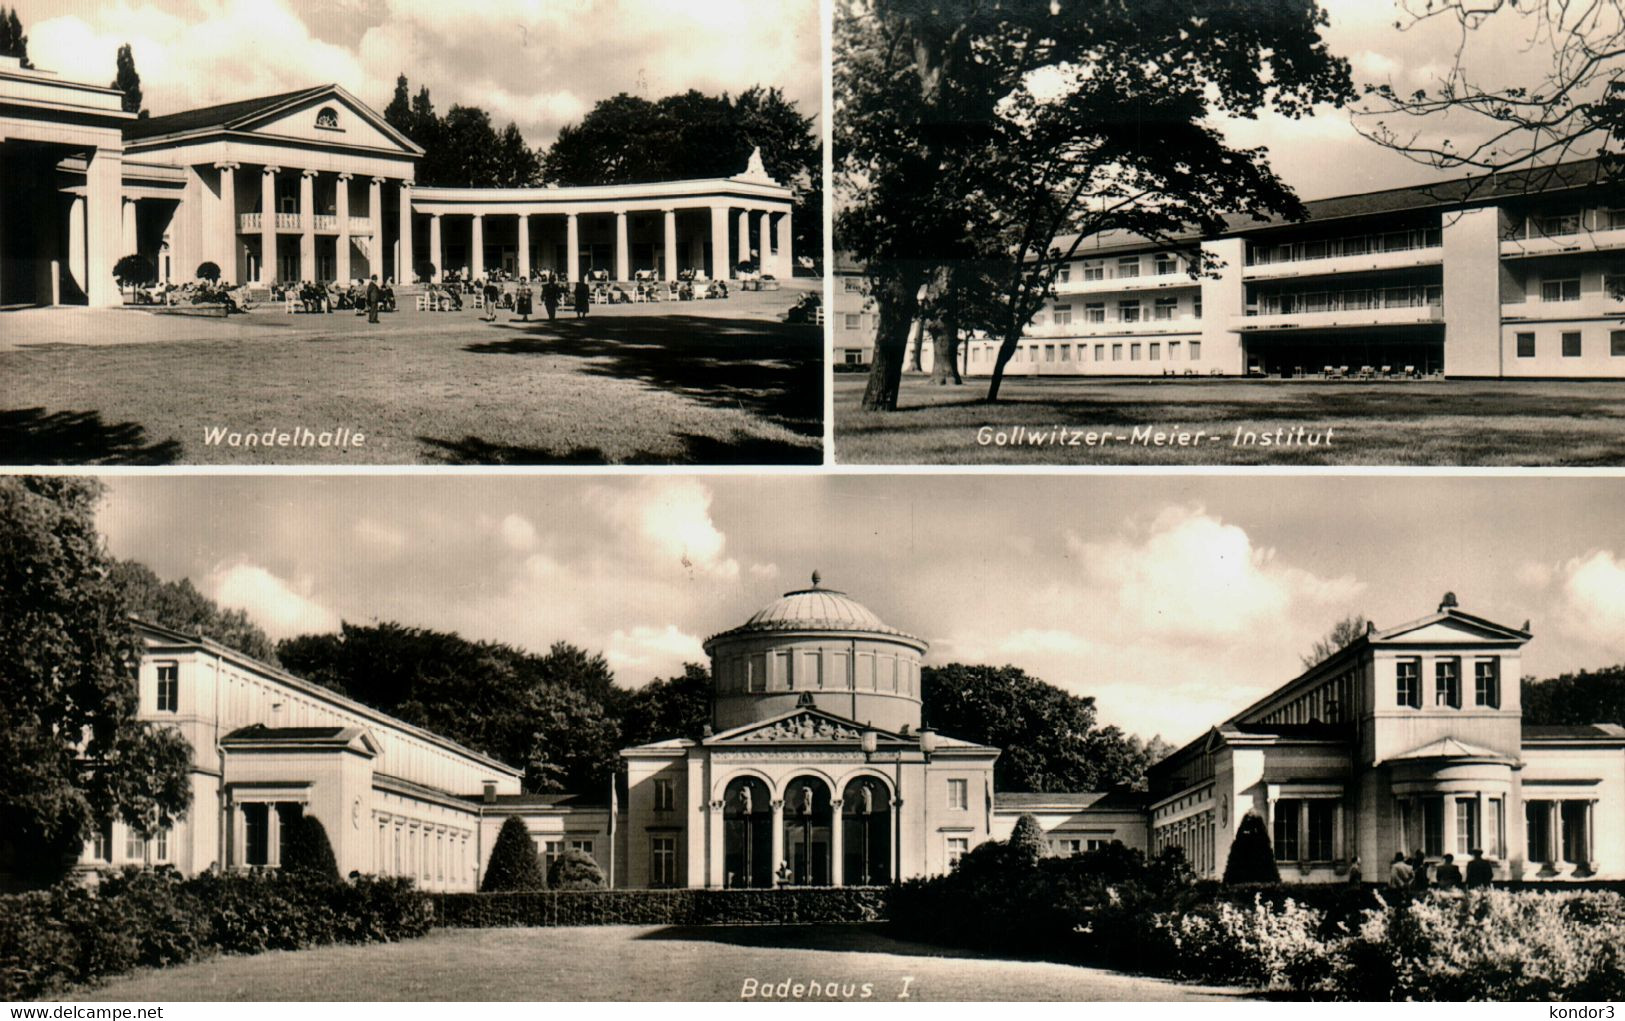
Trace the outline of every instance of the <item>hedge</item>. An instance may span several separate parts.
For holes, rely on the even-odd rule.
[[[131,870],[106,874],[95,888],[69,881],[43,891],[0,896],[0,1000],[29,999],[120,974],[139,966],[164,967],[222,953],[255,953],[272,949],[299,949],[330,943],[388,942],[423,935],[430,927],[429,901],[406,879],[361,878],[352,883],[325,882],[270,873],[182,878],[173,869]]]
[[[880,887],[841,887],[837,888],[627,890],[572,890],[490,893],[432,893],[436,925],[471,928],[526,926],[681,925],[869,922],[884,916],[888,891]]]

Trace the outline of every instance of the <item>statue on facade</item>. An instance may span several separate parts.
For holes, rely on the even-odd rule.
[[[872,788],[867,784],[863,784],[860,789],[860,814],[871,814],[873,809],[873,793]]]
[[[752,814],[753,808],[751,791],[748,784],[741,787],[739,793],[739,802],[741,814],[748,816]]]
[[[814,800],[813,792],[810,786],[804,786],[801,790],[801,811],[803,815],[812,815]]]

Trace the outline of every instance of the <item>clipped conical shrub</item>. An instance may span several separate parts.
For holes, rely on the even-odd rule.
[[[584,852],[572,849],[561,854],[553,863],[547,874],[548,885],[554,890],[573,890],[600,889],[605,886],[605,878],[602,869],[592,857]]]
[[[1025,813],[1019,817],[1012,830],[1008,845],[1012,850],[1020,854],[1023,858],[1035,863],[1048,853],[1048,844],[1041,825],[1034,815]]]
[[[322,882],[337,883],[340,879],[336,859],[324,827],[318,818],[311,815],[302,815],[285,825],[283,835],[281,869],[284,875]]]
[[[514,814],[506,819],[494,844],[481,886],[481,892],[528,891],[545,889],[546,881],[534,843],[523,820]]]
[[[1264,820],[1254,812],[1248,812],[1242,819],[1229,850],[1223,880],[1226,885],[1253,883],[1279,883],[1280,879],[1270,838]]]

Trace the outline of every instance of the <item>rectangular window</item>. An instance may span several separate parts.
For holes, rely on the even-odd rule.
[[[755,654],[748,657],[748,690],[754,692],[765,692],[767,688],[767,663],[765,654]]]
[[[166,827],[159,830],[154,839],[154,862],[169,862],[169,844],[170,830]]]
[[[1154,361],[1161,361],[1161,346],[1160,342],[1151,342],[1149,345],[1149,360]]]
[[[1170,361],[1179,359],[1181,345],[1181,341],[1170,341],[1168,344],[1168,355]]]
[[[1119,321],[1126,323],[1139,322],[1141,318],[1141,308],[1139,300],[1131,300],[1118,302]]]
[[[1282,799],[1277,801],[1274,814],[1274,846],[1276,861],[1300,861],[1299,826],[1299,814],[1302,808],[1303,802],[1296,799]]]
[[[857,313],[845,313],[843,316],[845,329],[851,331],[855,331],[860,330],[861,314]]]
[[[1474,662],[1474,705],[1499,709],[1500,694],[1499,689],[1498,659],[1479,659]]]
[[[1118,260],[1116,276],[1122,278],[1138,277],[1140,273],[1140,257],[1134,257],[1123,257]]]
[[[565,847],[563,840],[548,840],[543,843],[543,863],[545,871],[550,871],[552,866],[564,853]]]
[[[92,855],[94,860],[108,863],[112,862],[112,844],[111,823],[97,829],[93,836]]]
[[[1070,283],[1070,264],[1062,264],[1058,269],[1056,279],[1058,283]]]
[[[1153,314],[1153,320],[1168,321],[1174,319],[1178,304],[1178,298],[1166,297],[1168,298],[1157,298],[1154,303]]]
[[[1096,260],[1094,261],[1087,261],[1082,264],[1082,279],[1085,281],[1099,281],[1104,279],[1104,266],[1102,261]]]
[[[1085,322],[1096,323],[1101,323],[1105,322],[1106,316],[1104,303],[1086,303],[1084,310],[1084,318]]]
[[[1056,305],[1053,309],[1053,323],[1058,326],[1071,324],[1071,314],[1072,310],[1070,305]]]
[[[1103,839],[1095,838],[1085,840],[1085,851],[1094,851],[1102,849],[1107,845],[1107,841]]]
[[[1543,279],[1541,285],[1541,298],[1543,302],[1555,302],[1578,301],[1580,297],[1580,278],[1576,277],[1569,278]]]
[[[178,712],[178,663],[159,663],[157,667],[156,709],[161,712]]]
[[[1307,817],[1306,822],[1308,846],[1307,859],[1313,861],[1331,861],[1336,857],[1334,845],[1336,802],[1329,799],[1314,799],[1306,802]]]
[[[1198,362],[1201,358],[1201,341],[1189,341],[1190,360]]]
[[[1123,352],[1123,345],[1120,343],[1114,343],[1111,347],[1111,360],[1115,362],[1122,360]]]
[[[1421,700],[1420,695],[1419,672],[1420,661],[1415,659],[1401,659],[1396,662],[1396,704],[1401,707],[1420,708]]]
[[[949,809],[964,810],[968,808],[968,779],[947,779],[947,805]]]
[[[1588,829],[1588,802],[1566,800],[1559,803],[1559,819],[1561,830],[1562,857],[1565,862],[1576,864],[1590,864],[1591,858],[1590,835]]]
[[[1625,330],[1615,330],[1610,332],[1610,357],[1625,357]]]
[[[125,852],[124,856],[127,861],[140,862],[145,861],[146,841],[142,838],[132,829],[127,829],[126,835]]]
[[[1082,839],[1068,838],[1058,838],[1050,841],[1051,851],[1057,856],[1068,857],[1082,852]]]
[[[1562,357],[1582,357],[1582,334],[1577,331],[1566,331],[1561,334]]]
[[[1518,358],[1532,358],[1536,356],[1536,335],[1531,332],[1518,332],[1516,336],[1516,352]]]
[[[1100,362],[1105,360],[1105,344],[1096,344],[1094,347],[1094,361]]]
[[[1046,344],[1044,347],[1044,362],[1053,363],[1056,359],[1055,344]]]
[[[845,293],[862,293],[863,287],[863,281],[857,277],[848,276],[843,278],[843,286]]]
[[[796,686],[793,672],[791,652],[779,652],[774,654],[773,665],[775,686],[782,685],[785,690],[793,690]]]
[[[654,811],[671,811],[674,807],[675,802],[674,793],[674,781],[669,778],[655,778],[654,783]]]
[[[1452,853],[1464,858],[1470,855],[1473,849],[1479,847],[1478,816],[1478,802],[1476,798],[1455,798],[1456,845]]]
[[[953,837],[946,837],[946,857],[948,868],[953,869],[968,851],[969,837]]]
[[[659,887],[672,887],[676,885],[676,859],[675,838],[671,836],[653,836],[651,840],[651,885]]]
[[[1529,862],[1548,862],[1552,860],[1550,836],[1550,801],[1529,800],[1524,802],[1526,814],[1526,857]]]
[[[1505,808],[1504,801],[1498,797],[1486,800],[1486,812],[1483,849],[1487,857],[1499,859],[1505,856]]]
[[[1453,657],[1438,659],[1435,664],[1435,707],[1460,708],[1461,704],[1460,691],[1459,661]]]
[[[594,852],[594,841],[590,839],[574,839],[569,841],[570,849],[591,856]]]
[[[1072,344],[1065,344],[1060,346],[1060,360],[1064,362],[1071,361]]]
[[[1130,357],[1131,361],[1141,361],[1142,345],[1139,343],[1132,343],[1130,346]]]
[[[241,806],[245,828],[244,864],[251,866],[264,866],[268,864],[268,818],[269,806],[264,803],[246,803]]]
[[[1177,262],[1173,256],[1165,253],[1159,253],[1154,258],[1154,274],[1159,275],[1171,275],[1177,272]]]
[[[1423,798],[1423,848],[1426,855],[1437,856],[1443,854],[1443,799],[1439,797]]]

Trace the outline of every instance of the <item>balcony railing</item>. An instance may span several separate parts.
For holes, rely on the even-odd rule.
[[[1233,316],[1228,327],[1233,332],[1257,332],[1284,330],[1417,325],[1442,322],[1442,304],[1437,301],[1417,302],[1400,305],[1313,311],[1275,312]]]
[[[359,216],[349,216],[348,221],[348,230],[351,235],[371,235],[373,231],[371,217]]]
[[[1030,325],[1024,332],[1024,336],[1033,338],[1101,337],[1106,336],[1135,336],[1194,333],[1201,331],[1202,319],[1190,316],[1159,319],[1147,318],[1130,321],[1113,320],[1105,321],[1085,321],[1075,317],[1069,323],[1057,324]]]
[[[261,227],[261,214],[257,213],[245,213],[239,215],[240,227],[241,231],[247,233],[255,233],[260,231]]]
[[[1437,228],[1421,228],[1402,231],[1276,244],[1250,242],[1247,247],[1246,266],[1251,267],[1388,254],[1442,247],[1442,231]]]
[[[1175,270],[1170,272],[1131,276],[1104,277],[1097,279],[1083,279],[1075,275],[1067,281],[1056,281],[1054,288],[1057,294],[1078,294],[1156,289],[1184,286],[1198,288],[1201,281],[1192,279],[1187,271]]]
[[[303,228],[302,220],[299,213],[286,213],[278,212],[276,215],[276,226],[278,229],[299,230]]]
[[[1604,319],[1625,317],[1625,298],[1617,298],[1607,293],[1586,294],[1580,300],[1564,301],[1528,300],[1521,302],[1502,304],[1501,311],[1503,319],[1509,321],[1569,321],[1587,319]]]
[[[338,226],[338,219],[336,215],[326,214],[315,214],[313,217],[313,229],[317,231],[326,232],[337,232]]]

